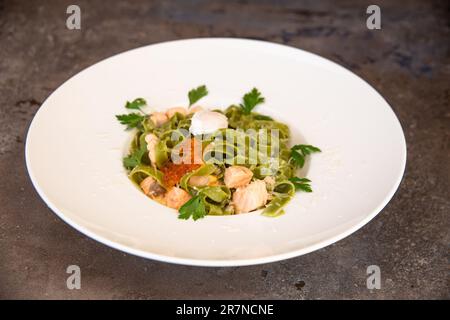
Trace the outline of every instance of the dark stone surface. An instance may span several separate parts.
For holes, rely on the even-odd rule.
[[[382,30],[372,31],[365,28],[366,10],[371,1],[156,1],[0,1],[0,298],[127,298],[286,298],[293,299],[360,298],[450,298],[448,259],[450,237],[449,166],[450,141],[449,76],[449,8],[446,1],[376,1],[382,11]],[[333,245],[305,256],[266,265],[231,268],[202,268],[172,265],[146,260],[111,249],[88,238],[68,226],[49,210],[33,189],[24,166],[24,141],[28,125],[43,100],[64,81],[84,68],[106,57],[136,47],[167,40],[205,36],[246,37],[283,43],[316,53],[342,64],[368,81],[389,101],[402,123],[408,144],[408,161],[405,177],[397,193],[380,215],[356,233]],[[82,30],[72,32],[65,27],[67,5],[73,3],[80,5],[82,12]],[[82,290],[66,289],[66,266],[78,264],[82,271]],[[366,267],[373,264],[381,266],[382,289],[369,291],[366,286]]]

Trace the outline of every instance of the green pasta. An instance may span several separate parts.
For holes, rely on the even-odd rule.
[[[162,172],[155,168],[150,166],[143,165],[139,165],[135,167],[134,167],[129,174],[129,176],[132,181],[138,185],[146,178],[149,176],[153,178],[159,183],[163,186],[163,176]]]
[[[182,188],[187,191],[190,191],[189,179],[194,176],[207,176],[214,173],[215,171],[216,173],[218,169],[215,165],[211,164],[208,164],[204,165],[198,169],[190,172],[186,174],[181,178],[180,183],[181,188]]]

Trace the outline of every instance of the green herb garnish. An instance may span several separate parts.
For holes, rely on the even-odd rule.
[[[129,114],[116,115],[116,117],[119,121],[122,124],[127,126],[127,129],[135,128],[141,125],[142,122],[145,118],[146,117],[137,113],[131,113]]]
[[[205,96],[208,95],[208,91],[205,85],[203,85],[191,90],[190,90],[188,94],[189,102],[189,107]]]
[[[193,220],[197,220],[206,216],[206,211],[204,203],[202,199],[198,194],[197,196],[193,197],[182,206],[181,206],[179,210],[179,214],[178,218],[187,220],[188,219],[192,216]]]
[[[294,184],[296,192],[297,191],[312,192],[312,190],[310,184],[311,180],[304,178],[293,177],[288,179],[290,181]]]
[[[141,107],[145,106],[147,103],[145,99],[141,98],[137,98],[131,102],[127,101],[125,106],[127,109],[131,109],[140,110],[141,112]]]
[[[243,103],[239,105],[242,109],[244,114],[250,114],[253,109],[259,104],[264,102],[265,98],[261,96],[261,93],[255,88],[254,87],[251,91],[244,95],[243,99]]]
[[[306,156],[316,152],[320,152],[322,151],[318,148],[311,145],[294,145],[291,149],[291,157],[292,161],[295,165],[296,166],[300,168],[303,168],[305,161]]]
[[[140,147],[127,156],[128,157],[123,158],[123,164],[125,168],[130,169],[134,168],[138,165],[142,164],[142,159],[143,155],[147,152],[147,145],[146,143],[142,143]]]
[[[124,114],[120,115],[116,115],[116,117],[119,121],[121,124],[126,125],[128,130],[129,129],[139,127],[145,118],[145,114],[142,112],[141,107],[145,106],[147,104],[145,99],[141,98],[137,98],[131,102],[127,101],[125,105],[125,108],[133,110],[139,110],[142,114],[136,113]]]

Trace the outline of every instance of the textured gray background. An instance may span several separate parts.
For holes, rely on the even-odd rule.
[[[449,98],[449,8],[446,1],[375,1],[382,8],[382,31],[369,31],[365,25],[365,10],[371,1],[165,1],[0,1],[0,298],[136,298],[287,298],[291,299],[360,298],[450,298],[449,281],[449,135],[450,121]],[[314,52],[345,66],[372,84],[390,103],[403,125],[408,145],[408,160],[405,177],[397,193],[380,215],[359,231],[336,244],[305,256],[266,265],[232,268],[201,268],[172,265],[146,260],[111,249],[88,238],[68,226],[49,210],[33,189],[24,166],[24,141],[28,125],[44,99],[64,81],[84,68],[111,55],[136,47],[167,40],[207,36],[247,37],[282,43]],[[70,31],[65,28],[66,8],[71,2],[80,5],[82,10],[82,31]],[[76,264],[82,268],[82,290],[66,290],[66,266]],[[372,264],[380,265],[382,273],[382,290],[366,290],[366,267]]]

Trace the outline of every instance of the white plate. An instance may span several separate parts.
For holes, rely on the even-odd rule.
[[[363,80],[335,63],[305,51],[281,45],[252,40],[216,38],[183,40],[152,45],[126,52],[105,60],[81,72],[66,82],[49,97],[38,111],[29,129],[26,145],[26,162],[33,184],[48,206],[70,225],[92,238],[112,247],[143,257],[174,263],[207,266],[233,266],[265,263],[298,256],[318,249],[344,238],[371,220],[390,200],[401,181],[406,161],[406,144],[399,121],[385,100]],[[305,172],[312,181],[313,193],[298,193],[286,208],[286,214],[277,218],[268,218],[255,213],[232,216],[212,216],[196,221],[179,220],[175,211],[152,201],[130,183],[120,161],[126,152],[131,135],[115,120],[115,115],[125,113],[124,102],[139,97],[145,98],[150,106],[162,109],[172,106],[187,105],[187,90],[205,83],[211,93],[200,102],[207,107],[223,107],[240,102],[242,95],[253,87],[257,87],[267,99],[259,110],[289,124],[293,132],[293,142],[304,141],[320,147],[323,152],[312,157]]]

